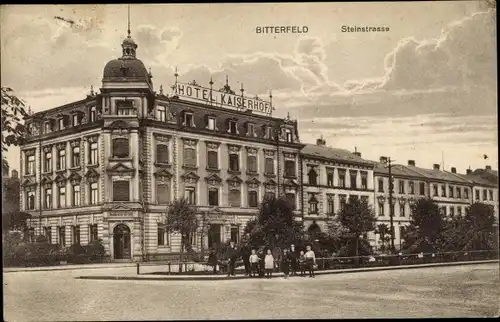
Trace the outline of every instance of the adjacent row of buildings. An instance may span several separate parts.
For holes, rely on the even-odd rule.
[[[325,230],[326,221],[353,198],[365,199],[374,207],[379,223],[389,223],[388,183],[389,179],[385,159],[376,162],[362,159],[361,153],[328,147],[321,137],[315,145],[301,143],[296,120],[272,117],[272,94],[267,102],[257,97],[250,98],[235,93],[228,84],[221,89],[205,88],[195,83],[182,84],[176,82],[172,96],[154,91],[151,74],[136,56],[137,45],[129,35],[122,43],[123,56],[106,63],[100,93],[91,92],[85,99],[32,115],[27,122],[30,133],[21,149],[21,210],[32,214],[31,226],[34,233],[46,235],[50,242],[67,245],[102,239],[107,252],[116,260],[160,258],[179,251],[181,237],[169,234],[164,224],[168,202],[185,196],[204,219],[199,231],[193,234],[194,249],[207,248],[228,239],[238,242],[246,222],[256,215],[259,204],[266,195],[284,195],[294,206],[297,219],[303,222],[305,229],[313,226]],[[395,239],[399,241],[401,228],[409,223],[410,205],[418,198],[429,196],[434,197],[447,215],[463,214],[469,204],[479,201],[493,205],[498,216],[498,174],[489,168],[464,175],[445,171],[437,165],[432,169],[418,168],[413,160],[406,165],[395,165],[391,167],[394,180],[394,211]],[[376,246],[378,238],[376,234],[371,237]]]

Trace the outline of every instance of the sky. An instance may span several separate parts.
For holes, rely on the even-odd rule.
[[[275,116],[297,118],[301,143],[314,143],[322,135],[328,146],[360,151],[365,159],[378,160],[380,156],[389,156],[401,165],[415,159],[417,166],[430,168],[435,164],[443,164],[446,171],[455,166],[461,174],[468,168],[498,167],[497,116],[496,16],[494,10],[484,1],[389,2],[357,3],[165,4],[131,4],[131,35],[138,45],[137,55],[151,71],[156,92],[162,84],[166,93],[174,81],[174,72],[177,67],[180,81],[193,81],[206,87],[212,76],[215,88],[222,87],[227,76],[233,89],[239,89],[243,83],[245,94],[267,98],[272,89]],[[121,42],[127,35],[127,5],[4,5],[0,7],[1,69],[1,85],[10,87],[36,112],[85,98],[92,86],[97,91],[101,86],[103,68],[107,62],[121,56]],[[307,33],[256,33],[256,26],[307,26]],[[342,26],[389,27],[386,32],[342,32]],[[14,147],[5,154],[12,168],[19,168],[19,149]]]

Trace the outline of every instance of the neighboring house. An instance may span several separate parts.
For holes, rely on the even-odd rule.
[[[304,226],[306,230],[315,223],[322,231],[326,232],[327,220],[332,218],[347,203],[353,198],[365,199],[371,206],[373,202],[373,162],[362,159],[360,152],[352,152],[342,149],[327,147],[325,139],[319,138],[316,145],[308,144],[301,151],[301,159],[303,171],[302,178],[304,185],[302,198],[304,207],[303,211],[304,221]]]

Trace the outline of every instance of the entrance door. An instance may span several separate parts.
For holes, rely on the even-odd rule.
[[[210,248],[215,247],[220,244],[221,240],[221,229],[222,225],[218,224],[210,224],[208,234],[208,247]]]
[[[113,233],[114,255],[114,259],[131,259],[131,247],[130,230],[127,226],[123,224],[119,224],[114,228]]]

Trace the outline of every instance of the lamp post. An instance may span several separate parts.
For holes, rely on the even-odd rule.
[[[394,225],[393,221],[394,213],[394,203],[395,203],[393,199],[393,184],[392,169],[392,165],[393,159],[392,161],[390,157],[388,157],[386,163],[386,167],[388,168],[389,184],[389,208],[390,222],[391,244],[391,249],[393,253],[395,251],[394,240]]]

